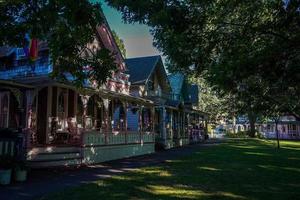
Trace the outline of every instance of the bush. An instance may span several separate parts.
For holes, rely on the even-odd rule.
[[[248,138],[249,136],[248,132],[246,131],[240,131],[236,133],[230,132],[226,132],[226,137],[231,138]]]

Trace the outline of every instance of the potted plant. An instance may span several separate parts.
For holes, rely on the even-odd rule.
[[[21,182],[26,181],[27,177],[28,168],[25,161],[20,161],[16,163],[14,174],[14,180],[18,182]]]
[[[0,185],[6,185],[10,184],[11,180],[12,169],[13,165],[13,161],[12,157],[8,156],[1,156],[0,159]]]

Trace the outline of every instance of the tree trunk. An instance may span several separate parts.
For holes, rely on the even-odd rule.
[[[237,118],[233,117],[233,133],[236,134],[236,119]]]
[[[249,118],[250,128],[249,136],[251,137],[255,137],[255,131],[256,133],[255,126],[256,118],[254,114],[253,113],[249,113],[248,118]]]

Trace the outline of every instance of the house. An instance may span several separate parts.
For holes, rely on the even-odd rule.
[[[189,139],[189,143],[196,143],[202,141],[207,133],[207,114],[200,111],[197,107],[199,103],[199,86],[195,84],[190,84],[184,75],[178,72],[179,73],[173,73],[168,76],[171,85],[172,91],[172,97],[174,101],[179,101],[183,108],[183,109],[179,110],[179,114],[183,115],[183,121],[185,122],[183,135],[185,139]]]
[[[154,122],[156,139],[156,144],[161,146],[166,149],[178,146],[189,144],[191,139],[191,133],[193,128],[192,125],[193,122],[195,127],[197,123],[200,124],[200,118],[199,111],[193,107],[198,103],[198,91],[196,85],[187,85],[184,78],[176,75],[168,77],[162,61],[161,56],[150,56],[146,57],[142,57],[126,59],[126,64],[128,68],[128,72],[130,75],[131,89],[130,91],[131,95],[148,99],[154,102],[155,108]]]
[[[300,139],[300,118],[297,116],[291,114],[289,115],[285,115],[281,116],[277,124],[278,136],[281,139],[296,139],[294,140]],[[277,137],[276,132],[276,124],[274,120],[268,120],[266,123],[260,124],[257,127],[259,132],[261,132],[264,137],[271,139],[273,139]]]
[[[49,74],[53,71],[53,66],[50,60],[49,50],[46,42],[38,41],[38,58],[33,64],[29,63],[22,48],[0,47],[0,128],[22,129],[27,139],[27,158],[32,167],[43,167],[97,163],[120,158],[145,154],[154,152],[154,111],[153,102],[149,99],[145,99],[128,94],[131,86],[124,60],[113,38],[108,24],[104,23],[96,29],[95,39],[92,46],[96,48],[106,48],[114,52],[118,69],[107,83],[98,87],[93,80],[87,80],[84,88],[78,89],[69,82],[63,82],[50,78]],[[139,125],[134,129],[128,129],[128,115],[133,112],[137,116],[135,123]]]

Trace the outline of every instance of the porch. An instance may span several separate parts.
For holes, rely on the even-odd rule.
[[[204,140],[205,138],[206,129],[207,125],[206,118],[205,114],[198,111],[190,109],[186,109],[182,106],[172,106],[157,106],[155,110],[155,125],[156,143],[161,145],[162,148],[169,149],[175,147],[183,146],[192,143],[197,143]]]
[[[3,109],[0,111],[1,127],[6,128],[17,129],[22,128],[26,138],[27,158],[32,167],[43,167],[67,165],[90,164],[95,163],[154,152],[154,139],[153,128],[154,110],[151,101],[146,100],[119,93],[89,88],[79,90],[71,86],[62,84],[55,82],[47,82],[42,84],[40,82],[33,87],[23,91],[21,106],[22,114],[16,115],[14,110],[20,107],[19,105],[11,101],[15,96],[13,93],[1,92],[1,100]],[[8,123],[10,118],[15,118],[16,123],[12,125]],[[2,98],[3,94],[7,94],[7,98]]]

